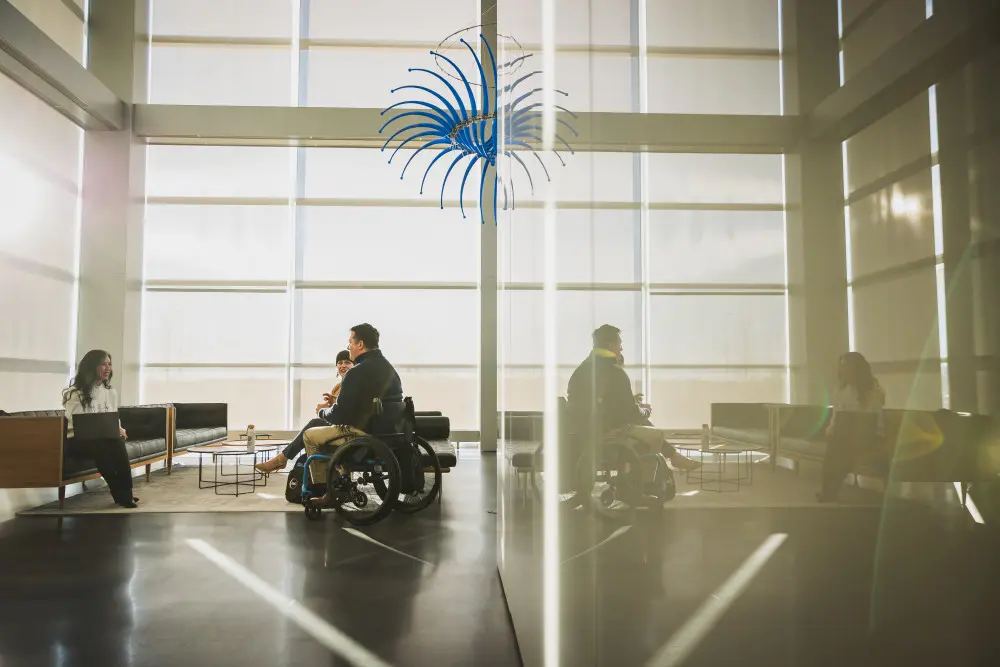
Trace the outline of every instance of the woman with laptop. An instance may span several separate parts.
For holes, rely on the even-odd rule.
[[[78,366],[77,372],[69,387],[63,391],[62,400],[67,421],[67,437],[64,451],[70,456],[94,460],[98,470],[107,483],[115,503],[125,508],[136,508],[138,499],[132,495],[133,487],[131,470],[125,445],[126,433],[119,420],[114,419],[115,424],[106,424],[104,420],[79,420],[87,422],[87,429],[82,424],[79,434],[74,427],[74,416],[102,413],[117,413],[120,399],[110,383],[113,374],[111,356],[104,350],[92,350],[85,354]],[[116,425],[118,434],[113,433]]]

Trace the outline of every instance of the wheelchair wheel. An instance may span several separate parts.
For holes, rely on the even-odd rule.
[[[620,518],[623,513],[643,506],[645,499],[643,492],[641,464],[639,456],[629,447],[614,443],[610,443],[602,446],[595,456],[583,456],[579,461],[578,474],[584,504],[596,514],[605,518]]]
[[[408,493],[404,490],[399,496],[395,509],[402,513],[412,513],[422,510],[430,505],[440,492],[442,481],[442,473],[440,463],[436,454],[428,442],[419,436],[415,436],[413,444],[414,452],[413,463],[416,468],[413,473],[418,488]],[[431,461],[431,466],[424,466],[424,460]],[[423,484],[419,484],[422,478]]]
[[[388,446],[376,438],[369,436],[361,436],[339,447],[334,454],[329,466],[327,482],[328,496],[332,497],[335,511],[353,525],[368,525],[378,522],[390,513],[398,496],[401,476],[398,461]]]

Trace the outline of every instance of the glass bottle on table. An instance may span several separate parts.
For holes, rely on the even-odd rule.
[[[248,425],[246,433],[247,445],[247,453],[252,455],[255,451],[256,437],[255,428],[253,424]]]

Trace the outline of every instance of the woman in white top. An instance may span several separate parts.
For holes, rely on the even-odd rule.
[[[874,446],[881,432],[882,412],[885,402],[885,393],[872,372],[869,362],[859,352],[849,352],[841,356],[838,368],[839,386],[832,398],[833,413],[827,431],[827,447],[823,467],[823,487],[817,498],[822,502],[834,501],[845,476],[855,468],[860,457]],[[843,418],[838,421],[838,415],[846,412],[875,414],[874,420],[862,419],[857,420],[857,428],[850,428]]]
[[[134,509],[138,500],[132,494],[132,475],[125,443],[126,433],[119,424],[120,437],[104,439],[83,439],[74,437],[73,416],[80,414],[118,411],[119,405],[118,395],[110,383],[113,373],[111,356],[103,350],[91,350],[80,361],[76,375],[68,388],[63,391],[62,400],[67,421],[67,438],[65,446],[66,453],[71,456],[93,460],[98,470],[107,483],[113,498],[118,505]]]

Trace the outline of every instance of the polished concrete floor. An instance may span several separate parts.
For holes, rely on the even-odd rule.
[[[999,665],[1000,653],[996,623],[1000,609],[1000,541],[989,527],[973,523],[967,516],[897,501],[882,507],[732,507],[625,513],[601,518],[589,512],[564,508],[559,515],[559,610],[561,664],[574,667],[666,665],[765,665],[769,667],[889,665]],[[500,564],[505,591],[526,667],[541,665],[546,641],[541,595],[545,533],[538,501],[519,493],[514,477],[501,467]],[[737,596],[729,596],[738,573],[773,535],[784,536]],[[683,659],[670,661],[675,650]]]
[[[497,573],[495,547],[496,457],[472,452],[444,479],[444,502],[413,516],[396,515],[357,534],[344,530],[332,516],[316,524],[297,514],[176,514],[16,519],[0,526],[0,664],[4,667],[89,667],[197,665],[227,666],[346,665],[351,663],[324,641],[338,644],[337,630],[388,664],[403,666],[481,665],[514,666],[520,661]],[[278,599],[277,607],[252,590],[233,568],[255,574]],[[302,607],[316,614],[320,630],[307,633],[299,623]],[[191,545],[197,544],[236,565],[227,571]]]

